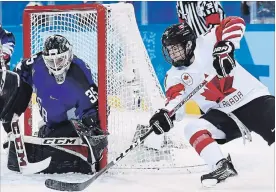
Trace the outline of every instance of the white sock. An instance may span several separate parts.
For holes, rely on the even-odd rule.
[[[224,157],[219,146],[216,142],[213,142],[208,145],[201,151],[200,155],[204,160],[207,164],[210,169],[212,170],[217,166],[215,166],[217,162],[224,158]]]

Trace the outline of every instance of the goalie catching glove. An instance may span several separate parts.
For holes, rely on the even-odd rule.
[[[228,76],[235,66],[236,66],[234,56],[234,48],[235,50],[233,43],[229,41],[218,41],[214,47],[213,54],[213,66],[215,69],[217,73],[220,78]]]
[[[107,146],[108,143],[107,138],[108,133],[105,133],[99,126],[99,121],[96,113],[95,115],[91,115],[81,120],[75,120],[71,119],[70,121],[77,133],[82,139],[86,144],[88,144],[90,151],[92,148],[93,155],[89,156],[88,158],[88,162],[93,162],[93,159],[89,159],[94,157],[92,156],[94,155],[97,165],[102,158],[102,155],[104,150]]]
[[[170,118],[167,110],[165,109],[159,109],[152,117],[149,122],[150,126],[152,126],[154,132],[158,135],[163,134],[161,133],[168,132],[174,126],[173,123],[173,118]]]

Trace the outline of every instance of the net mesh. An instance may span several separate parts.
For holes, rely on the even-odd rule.
[[[156,109],[161,108],[164,104],[164,96],[141,37],[135,19],[133,6],[130,4],[122,4],[118,4],[106,5],[106,35],[105,42],[99,42],[105,44],[106,48],[106,61],[107,65],[106,69],[107,111],[108,132],[111,134],[108,137],[108,161],[112,160],[122,152],[128,148],[133,141],[144,134],[147,129],[149,119]],[[66,37],[73,46],[73,53],[83,60],[90,67],[94,82],[98,84],[98,66],[97,31],[98,27],[96,10],[75,10],[73,11],[45,12],[31,13],[31,53],[34,54],[42,50],[44,41],[46,37],[52,34],[60,34]],[[146,142],[132,152],[117,165],[117,168],[156,169],[163,168],[184,167],[192,162],[186,162],[184,157],[177,157],[181,154],[187,156],[187,145],[184,141],[184,137],[181,129],[176,129],[163,136],[157,136],[153,134],[149,136]],[[32,133],[36,134],[40,119],[37,105],[34,98],[32,104]]]

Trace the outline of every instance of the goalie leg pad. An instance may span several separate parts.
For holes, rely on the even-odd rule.
[[[88,126],[84,124],[81,120],[69,120],[54,125],[54,126],[50,127],[44,126],[39,130],[38,136],[41,137],[80,137],[83,141],[85,143],[90,147],[86,148],[87,152],[83,152],[83,148],[81,148],[78,146],[72,146],[71,145],[70,150],[74,150],[75,152],[82,153],[82,155],[86,156],[88,163],[95,165],[95,168],[93,165],[93,169],[94,171],[94,167],[97,172],[100,168],[99,163],[102,158],[103,150],[106,148],[107,144],[107,133],[104,133],[99,127],[95,126]],[[85,121],[86,123],[89,121]],[[96,125],[94,124],[92,123],[92,125]],[[66,148],[68,148],[67,145]],[[92,121],[95,122],[97,121]]]
[[[50,156],[52,157],[51,163],[48,168],[42,171],[41,173],[60,173],[77,172],[81,173],[88,174],[92,173],[94,169],[87,161],[88,151],[87,147],[81,146],[72,146],[68,145],[64,146],[52,146],[38,145],[29,143],[25,143],[25,146],[28,159],[30,163],[37,162],[42,160]],[[71,125],[69,121],[66,121],[56,124],[50,128],[45,125],[40,128],[38,135],[43,138],[52,137],[78,137],[77,133]],[[8,166],[9,169],[15,171],[19,171],[14,143],[11,142],[9,151]]]
[[[29,162],[32,163],[38,162],[47,158],[51,156],[52,158],[51,162],[48,168],[39,173],[65,173],[74,172],[78,173],[89,174],[93,173],[91,167],[88,163],[86,163],[88,162],[79,156],[74,155],[62,150],[54,148],[55,147],[50,146],[34,145],[36,144],[25,143],[26,151]],[[8,160],[8,169],[19,172],[19,169],[16,154],[14,143],[15,142],[11,142],[10,144]],[[65,146],[69,148],[71,147],[69,146]],[[77,146],[72,146],[75,147],[79,147]]]

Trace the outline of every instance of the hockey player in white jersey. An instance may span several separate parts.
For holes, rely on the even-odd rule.
[[[167,61],[173,65],[167,73],[165,82],[165,86],[167,101],[166,107],[157,111],[150,120],[150,124],[153,128],[156,134],[161,134],[170,130],[173,126],[173,121],[181,121],[185,115],[184,108],[180,108],[174,116],[169,119],[168,112],[172,109],[204,79],[206,75],[216,76],[192,98],[198,103],[200,108],[205,114],[198,119],[191,122],[186,125],[184,131],[185,136],[198,153],[212,169],[212,172],[201,177],[201,182],[205,185],[213,185],[237,174],[230,157],[226,158],[223,155],[218,144],[223,144],[237,138],[242,137],[250,139],[250,131],[253,131],[260,135],[270,146],[275,140],[274,130],[275,124],[275,97],[271,96],[267,88],[240,66],[234,58],[234,51],[239,45],[239,40],[242,38],[244,30],[240,30],[241,27],[234,25],[235,29],[240,28],[236,31],[232,30],[231,35],[222,32],[228,31],[228,25],[232,19],[236,22],[238,18],[227,19],[207,34],[197,38],[194,32],[186,22],[174,25],[166,29],[162,37],[163,53]]]

